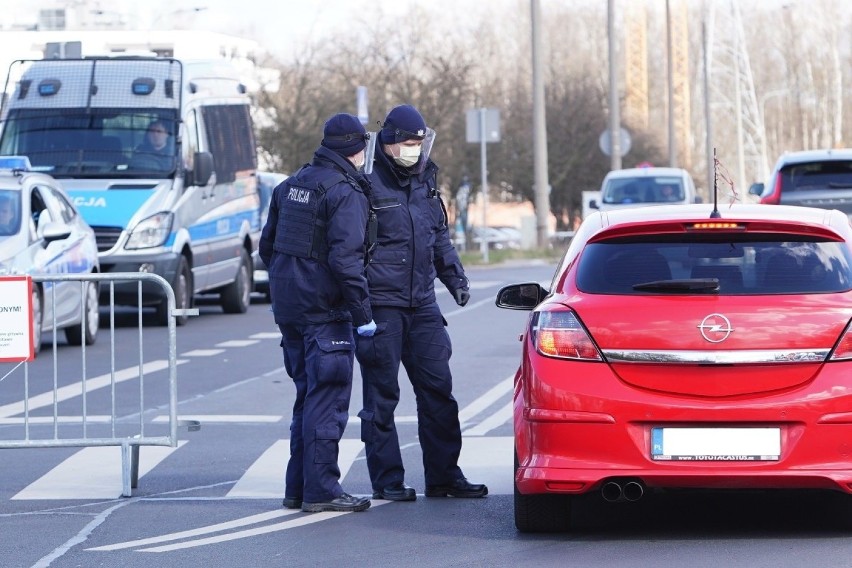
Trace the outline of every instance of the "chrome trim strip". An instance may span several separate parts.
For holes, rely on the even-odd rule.
[[[687,364],[719,365],[736,364],[750,364],[818,362],[825,362],[831,349],[819,349],[815,348],[800,350],[760,350],[720,351],[679,350],[665,351],[635,350],[601,350],[608,363],[664,363]]]

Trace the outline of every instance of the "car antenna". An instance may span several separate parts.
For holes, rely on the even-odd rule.
[[[721,218],[721,215],[718,209],[718,176],[717,167],[718,161],[716,155],[716,149],[714,146],[713,153],[713,203],[714,205],[713,210],[710,215],[710,218]]]

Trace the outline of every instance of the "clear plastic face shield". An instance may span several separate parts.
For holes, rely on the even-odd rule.
[[[427,127],[426,133],[422,141],[420,156],[419,160],[413,169],[414,173],[419,174],[423,172],[428,162],[431,151],[435,141],[436,133],[433,129]]]
[[[378,132],[368,132],[366,135],[366,145],[364,151],[364,162],[363,173],[368,174],[372,173],[376,146],[378,138]]]

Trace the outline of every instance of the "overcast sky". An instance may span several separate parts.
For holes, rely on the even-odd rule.
[[[34,21],[38,9],[62,7],[76,8],[88,14],[100,11],[99,18],[113,18],[122,15],[138,29],[158,28],[207,29],[254,39],[275,55],[286,56],[293,53],[293,46],[310,37],[328,37],[332,31],[346,30],[346,24],[362,16],[368,17],[381,11],[386,19],[410,17],[412,7],[427,10],[450,27],[456,22],[460,25],[494,13],[495,5],[518,5],[519,0],[0,0],[3,8],[0,18],[0,25],[7,27],[14,21]],[[357,33],[357,26],[353,26],[350,33]],[[432,34],[436,30],[423,30]]]

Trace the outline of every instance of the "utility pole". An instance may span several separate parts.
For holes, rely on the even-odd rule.
[[[609,107],[611,152],[611,170],[617,170],[622,168],[621,134],[617,77],[617,60],[616,41],[614,27],[614,0],[608,0],[607,28],[608,32],[609,70]]]
[[[531,0],[531,13],[533,73],[533,140],[534,162],[534,182],[537,240],[538,248],[545,248],[549,245],[548,220],[550,212],[546,130],[544,86],[542,71],[542,46],[540,26],[540,0]]]

